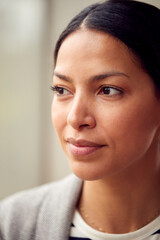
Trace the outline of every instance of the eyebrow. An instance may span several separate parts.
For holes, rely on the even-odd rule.
[[[97,81],[103,80],[110,77],[117,76],[123,76],[127,78],[128,78],[130,77],[126,74],[122,72],[112,71],[110,72],[100,74],[90,77],[90,81],[96,82]],[[54,74],[54,75],[60,79],[68,82],[72,82],[72,79],[69,77],[65,75],[59,73],[55,71]]]

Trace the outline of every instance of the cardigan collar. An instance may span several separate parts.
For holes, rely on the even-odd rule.
[[[36,234],[36,240],[45,240],[43,239],[52,240],[54,239],[59,240],[68,240],[69,236],[70,228],[74,211],[81,192],[83,181],[78,178],[74,175],[72,173],[72,175],[54,184],[54,186],[46,196],[40,208],[40,211],[37,223],[36,231],[35,236]]]

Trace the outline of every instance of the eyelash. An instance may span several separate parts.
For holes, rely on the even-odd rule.
[[[110,94],[111,95],[103,93],[100,95],[104,95],[108,96],[107,95],[111,97],[117,95],[119,95],[123,93],[122,89],[111,86],[101,86],[99,92],[98,91],[99,95],[102,91],[107,90],[109,94],[112,90],[113,91],[114,91],[118,92],[114,94]],[[57,96],[68,95],[63,93],[65,91],[67,91],[69,94],[69,92],[66,88],[57,86],[51,86],[51,90],[57,94]]]
[[[109,94],[111,95],[103,93],[101,94],[103,95],[107,95],[111,97],[117,95],[122,94],[123,93],[122,89],[116,87],[110,86],[101,86],[99,93],[100,93],[105,90],[110,91],[107,93],[111,93],[109,92],[114,91],[118,92],[114,94]]]
[[[65,95],[61,92],[60,94],[60,91],[65,91],[66,90],[69,94],[69,92],[66,88],[57,86],[51,86],[51,90],[57,94],[58,96]]]

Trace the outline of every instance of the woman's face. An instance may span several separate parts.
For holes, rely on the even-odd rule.
[[[52,108],[52,120],[62,146],[70,162],[73,172],[81,178],[91,180],[106,178],[127,170],[131,169],[133,165],[140,163],[145,167],[152,168],[158,163],[152,159],[156,158],[158,139],[158,133],[160,122],[160,105],[159,100],[155,97],[154,85],[149,75],[144,72],[140,65],[136,61],[128,50],[125,45],[118,41],[114,38],[104,33],[92,30],[81,30],[73,33],[65,39],[59,51],[55,69],[53,81],[56,92],[53,99]],[[153,164],[148,164],[151,160]]]

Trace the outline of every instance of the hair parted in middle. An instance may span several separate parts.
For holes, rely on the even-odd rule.
[[[109,0],[102,3],[93,4],[87,7],[74,17],[60,36],[58,40],[55,48],[54,57],[55,65],[59,49],[65,38],[75,31],[82,29],[87,29],[100,31],[109,34],[124,43],[135,57],[135,59],[152,78],[157,88],[160,89],[160,21],[160,10],[154,6],[144,3],[132,0]]]

